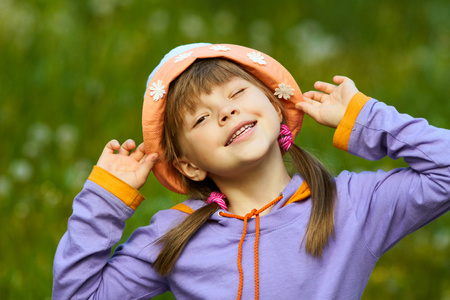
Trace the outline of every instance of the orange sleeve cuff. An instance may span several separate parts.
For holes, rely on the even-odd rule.
[[[357,118],[360,112],[366,103],[370,98],[366,96],[360,92],[354,95],[349,104],[343,118],[340,122],[335,132],[333,139],[333,145],[337,148],[348,152],[348,145],[351,133],[354,126]]]
[[[126,204],[126,205],[134,210],[138,207],[145,198],[139,193],[139,191],[105,170],[102,168],[95,165],[88,179],[89,180],[99,185],[117,197]]]

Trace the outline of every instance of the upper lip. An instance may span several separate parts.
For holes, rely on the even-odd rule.
[[[239,123],[231,130],[229,135],[227,139],[226,140],[225,145],[226,147],[229,140],[230,142],[230,140],[237,131],[244,126],[247,125],[255,123],[256,125],[256,120],[252,121],[246,120],[248,121],[243,121]]]

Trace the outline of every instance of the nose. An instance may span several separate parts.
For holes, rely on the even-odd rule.
[[[219,115],[219,122],[222,126],[223,125],[233,116],[235,116],[239,115],[240,112],[238,108],[234,105],[230,103],[229,103],[223,107]]]

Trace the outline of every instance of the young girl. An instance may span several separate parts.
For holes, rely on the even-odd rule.
[[[193,44],[176,48],[166,55],[149,77],[143,108],[144,143],[138,146],[130,139],[121,145],[114,140],[108,143],[80,194],[75,198],[67,232],[62,238],[55,257],[53,299],[147,299],[170,290],[177,299],[359,299],[380,256],[408,234],[430,222],[450,209],[449,131],[430,126],[426,121],[398,113],[395,109],[361,94],[350,79],[340,76],[333,78],[336,85],[320,82],[315,83],[316,90],[302,94],[295,81],[285,68],[268,56],[249,48],[232,45]],[[410,167],[386,172],[342,173],[334,179],[321,164],[292,142],[301,126],[304,111],[321,124],[336,128],[334,146],[371,161],[387,156],[395,159],[403,157]],[[190,195],[189,200],[154,215],[149,226],[138,228],[124,245],[119,245],[111,258],[111,249],[120,239],[125,222],[145,198],[137,191],[145,182],[151,169],[162,184],[173,191]],[[283,162],[283,155],[288,152],[298,173],[290,177]]]

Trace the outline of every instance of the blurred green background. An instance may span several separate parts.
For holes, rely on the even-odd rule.
[[[400,111],[428,119],[435,126],[450,128],[450,104],[448,100],[450,79],[450,2],[446,0],[412,1],[309,1],[303,0],[253,1],[237,0],[217,1],[199,0],[195,1],[93,0],[88,1],[50,0],[0,0],[0,139],[2,146],[0,158],[0,294],[2,299],[51,299],[53,256],[59,240],[65,232],[73,198],[80,190],[105,143],[113,138],[123,141],[129,137],[141,142],[141,110],[146,78],[165,53],[179,44],[202,41],[217,43],[234,43],[256,48],[276,58],[290,70],[304,92],[312,88],[315,80],[329,80],[337,73],[353,78],[359,89],[365,93],[397,107]],[[374,270],[362,299],[450,299],[450,213],[406,238],[384,256]],[[389,169],[405,165],[402,161],[369,162],[334,149],[331,142],[333,130],[318,126],[308,117],[296,143],[316,153],[335,174],[344,169],[363,170]],[[165,190],[152,177],[142,191],[147,199],[127,223],[123,242],[136,227],[147,225],[153,213],[180,201],[180,197]],[[167,292],[158,299],[174,299]]]

